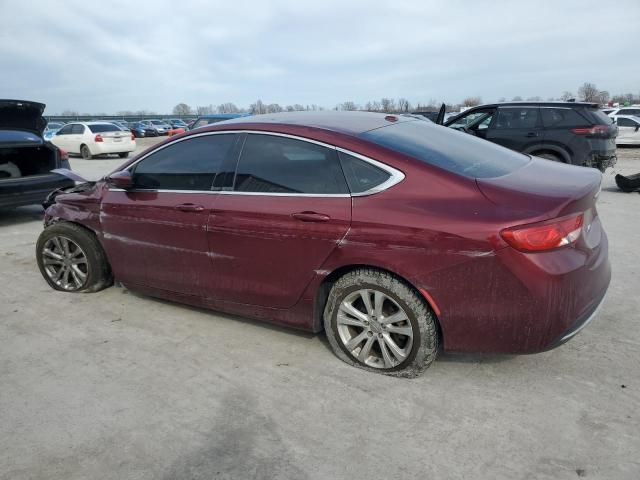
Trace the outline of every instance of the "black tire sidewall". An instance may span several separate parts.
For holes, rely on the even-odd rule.
[[[82,145],[80,151],[81,157],[86,160],[92,159],[91,158],[92,156],[90,151],[88,147],[86,145]],[[87,154],[84,153],[87,152]]]

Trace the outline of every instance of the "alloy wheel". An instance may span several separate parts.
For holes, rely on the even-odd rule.
[[[347,295],[340,304],[336,319],[338,334],[344,348],[349,354],[362,363],[373,368],[388,369],[396,367],[407,359],[412,349],[414,332],[410,320],[403,308],[392,298],[382,291],[371,289],[361,289]]]
[[[88,274],[88,264],[86,255],[79,245],[68,238],[63,236],[55,236],[48,240],[45,244],[41,254],[45,272],[51,281],[63,289],[71,291],[78,290],[84,286],[87,280]]]

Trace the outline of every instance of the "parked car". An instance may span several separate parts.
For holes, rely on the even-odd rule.
[[[601,112],[605,114],[606,115],[608,115],[617,110],[616,108],[605,108],[601,109]]]
[[[444,122],[446,126],[454,128],[501,145],[516,151],[564,163],[581,166],[593,167],[603,171],[616,163],[615,138],[617,134],[617,128],[606,115],[599,110],[597,104],[574,102],[512,102],[483,105],[469,109],[459,115]]]
[[[70,153],[79,154],[85,159],[91,159],[98,155],[111,154],[118,154],[120,158],[125,158],[136,148],[135,137],[130,131],[123,131],[122,128],[112,123],[104,122],[74,122],[66,125],[56,133],[52,140],[54,144]]]
[[[42,203],[52,190],[74,186],[74,182],[66,177],[57,173],[52,173],[52,170],[63,168],[70,169],[67,154],[43,138],[46,122],[42,115],[45,108],[44,104],[35,102],[18,100],[0,100],[0,207],[14,207]]]
[[[147,137],[153,137],[158,136],[157,130],[153,127],[146,125],[141,122],[132,122],[128,125],[130,130],[136,138]]]
[[[629,115],[614,115],[613,118],[617,125],[619,132],[616,138],[616,145],[640,145],[640,117]]]
[[[151,128],[155,130],[158,135],[168,135],[169,130],[171,129],[171,125],[162,120],[153,119],[151,120],[144,120],[139,123],[143,124],[147,128]]]
[[[417,112],[412,112],[413,115],[419,115],[424,117],[434,122],[437,120],[438,115],[439,111],[415,111]]]
[[[113,123],[121,127],[123,130],[128,131],[130,130],[129,126],[129,122],[122,120],[112,120],[111,123]]]
[[[48,122],[43,133],[43,136],[45,140],[50,141],[53,136],[58,130],[64,126],[64,123],[60,122]]]
[[[480,139],[412,117],[360,112],[328,112],[285,113],[241,118],[201,128],[154,147],[82,192],[58,194],[45,214],[45,228],[37,242],[37,261],[44,278],[53,289],[69,292],[97,291],[117,280],[131,289],[157,297],[251,317],[312,332],[325,331],[332,349],[344,362],[387,374],[414,375],[432,362],[439,351],[529,353],[545,350],[566,342],[591,321],[604,297],[610,280],[607,239],[595,207],[602,177],[599,172],[524,155]],[[77,270],[63,260],[80,259]]]
[[[619,115],[623,115],[640,116],[640,106],[636,105],[632,106],[626,107],[623,107],[614,109],[610,112],[607,114],[612,117]]]
[[[186,130],[188,129],[187,123],[180,119],[170,119],[166,121],[171,127],[175,129],[182,128]]]
[[[245,113],[230,113],[228,114],[217,114],[205,115],[198,117],[190,127],[190,129],[194,129],[209,125],[215,123],[228,120],[249,116],[251,114]]]

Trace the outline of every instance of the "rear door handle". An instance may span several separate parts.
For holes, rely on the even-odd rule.
[[[186,203],[175,206],[175,209],[185,212],[200,212],[204,210],[204,206],[191,203]]]
[[[538,137],[539,135],[538,133],[534,132],[530,132],[525,135],[525,136],[529,138]]]
[[[324,214],[308,211],[303,212],[294,213],[290,216],[300,221],[307,222],[326,222],[330,220],[330,216]]]

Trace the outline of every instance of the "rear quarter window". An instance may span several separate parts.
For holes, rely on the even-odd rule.
[[[363,139],[409,156],[428,164],[470,178],[487,178],[503,176],[516,170],[527,164],[531,160],[527,156],[465,133],[459,132],[452,129],[421,121],[408,121],[391,125],[366,132],[359,136]]]
[[[544,127],[549,128],[575,127],[589,124],[589,121],[583,116],[571,108],[543,108],[541,110],[542,118]]]

